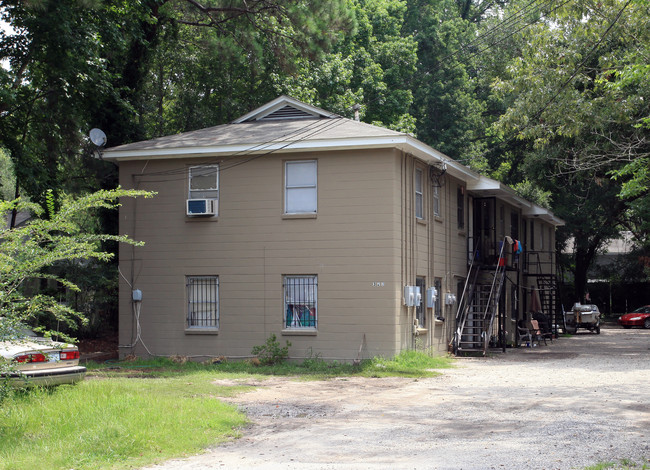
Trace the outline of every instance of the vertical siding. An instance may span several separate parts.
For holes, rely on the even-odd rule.
[[[401,165],[402,189],[402,265],[403,285],[415,285],[417,276],[426,278],[426,287],[432,287],[436,278],[441,279],[442,287],[438,300],[442,305],[442,314],[444,321],[434,319],[433,309],[425,308],[426,316],[426,331],[416,337],[413,334],[413,322],[415,318],[415,309],[402,306],[400,320],[401,342],[400,349],[409,349],[415,347],[425,347],[435,352],[442,353],[446,352],[453,333],[457,304],[445,305],[445,294],[456,294],[456,283],[464,278],[467,266],[467,235],[468,225],[465,219],[465,229],[458,229],[456,190],[463,183],[447,174],[439,179],[429,178],[429,167],[411,156],[404,154]],[[422,169],[425,177],[424,194],[424,218],[419,220],[415,216],[415,200],[414,173],[417,168]],[[433,185],[439,185],[440,195],[440,216],[433,216]],[[465,201],[465,217],[468,213],[466,194]]]

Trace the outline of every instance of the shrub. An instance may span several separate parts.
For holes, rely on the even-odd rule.
[[[254,346],[251,352],[259,359],[262,364],[269,365],[277,364],[285,361],[288,357],[288,350],[291,345],[290,341],[286,341],[286,346],[281,348],[275,334],[272,334],[263,345]]]

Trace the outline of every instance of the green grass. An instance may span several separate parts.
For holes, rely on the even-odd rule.
[[[601,462],[592,466],[588,466],[583,470],[604,470],[608,469],[619,470],[648,470],[650,467],[650,461],[646,460],[642,463],[633,462],[628,459],[622,459],[618,462]]]
[[[86,380],[74,386],[61,386],[51,390],[39,389],[17,394],[5,400],[0,406],[0,470],[24,470],[37,468],[60,469],[95,469],[128,468],[177,456],[195,453],[210,445],[238,435],[238,428],[246,423],[246,419],[232,407],[222,403],[211,394],[215,387],[208,384],[213,377],[205,373],[197,373],[171,379],[139,379],[113,378],[109,380]]]
[[[13,393],[0,402],[0,470],[26,470],[35,468],[60,469],[118,469],[138,467],[175,457],[195,454],[210,446],[238,436],[247,418],[234,408],[219,401],[220,397],[232,396],[248,388],[241,386],[217,386],[214,380],[282,375],[303,379],[324,379],[340,376],[391,377],[426,377],[439,374],[432,369],[452,367],[452,359],[445,357],[431,357],[420,352],[407,351],[390,360],[378,358],[356,365],[326,362],[316,358],[307,360],[300,364],[288,362],[271,366],[255,366],[247,362],[227,362],[219,364],[179,363],[166,359],[98,364],[86,364],[89,370],[87,379],[75,385]]]
[[[297,376],[303,378],[316,380],[344,376],[385,377],[432,377],[440,374],[435,370],[452,367],[453,359],[447,356],[431,356],[419,351],[405,351],[390,360],[379,357],[363,361],[358,365],[336,362],[327,362],[316,357],[299,362],[289,361],[274,365],[256,366],[247,361],[237,361],[214,364],[193,362],[179,363],[166,358],[160,358],[151,360],[87,365],[91,375],[106,377],[176,377],[201,371],[219,374],[219,378],[234,378],[252,375],[262,377],[271,375],[280,376]]]

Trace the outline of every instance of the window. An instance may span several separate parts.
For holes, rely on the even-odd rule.
[[[504,238],[506,234],[505,229],[505,209],[503,205],[502,204],[499,208],[500,228],[500,233],[498,238],[502,239]]]
[[[535,250],[535,233],[534,220],[531,220],[530,223],[530,250],[533,251]]]
[[[436,319],[443,319],[442,312],[442,308],[443,298],[441,286],[441,279],[437,277],[434,281],[434,287],[437,293],[437,299],[435,303],[434,314]],[[459,299],[460,301],[460,296]]]
[[[458,186],[457,193],[457,222],[459,230],[464,230],[465,224],[464,218],[465,210],[464,188],[462,186]]]
[[[423,171],[420,169],[416,169],[415,172],[415,215],[417,219],[423,219],[424,210],[423,205]]]
[[[417,277],[416,280],[416,286],[420,288],[421,299],[419,304],[416,307],[416,318],[420,327],[425,328],[426,326],[426,317],[425,313],[426,311],[425,306],[426,286],[426,282],[425,278]]]
[[[197,166],[189,168],[189,186],[188,199],[218,199],[219,193],[219,168],[215,165],[210,166]]]
[[[317,162],[314,160],[310,161],[291,161],[285,163],[285,213],[290,214],[313,213],[317,213]]]
[[[440,217],[440,187],[438,186],[434,186],[433,189],[433,208],[434,216],[439,217]]]
[[[306,328],[315,329],[317,326],[317,276],[312,275],[308,276],[284,276],[284,325],[286,329],[299,329]]]
[[[186,276],[186,283],[188,304],[187,311],[187,329],[217,329],[219,325],[218,276]]]
[[[519,239],[519,220],[518,213],[513,211],[511,214],[510,235],[513,239]]]

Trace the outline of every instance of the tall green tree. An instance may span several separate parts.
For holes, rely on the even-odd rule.
[[[353,117],[355,105],[359,105],[360,120],[406,132],[415,132],[415,120],[409,111],[414,98],[411,88],[415,75],[415,67],[417,59],[417,46],[412,36],[403,29],[407,7],[404,0],[351,0],[351,10],[354,16],[356,28],[341,36],[329,53],[316,60],[303,59],[298,61],[295,73],[273,73],[274,93],[284,93],[348,117]]]
[[[602,2],[582,0],[549,10],[539,21],[520,32],[516,40],[521,52],[510,60],[508,67],[494,82],[494,90],[508,106],[493,130],[504,138],[525,144],[524,158],[515,165],[525,169],[538,185],[554,194],[553,206],[557,214],[567,220],[567,229],[576,241],[574,268],[577,294],[579,298],[586,287],[586,273],[595,255],[621,229],[632,229],[640,243],[647,242],[648,226],[643,226],[641,214],[647,211],[649,190],[647,176],[649,146],[647,120],[650,110],[648,101],[648,76],[641,73],[649,56],[650,34],[648,3],[643,0],[609,0]]]
[[[481,10],[472,6],[472,2],[457,2],[453,0],[409,0],[406,29],[413,34],[418,46],[418,64],[412,87],[415,98],[411,113],[417,118],[417,135],[422,140],[455,159],[479,170],[484,169],[483,157],[486,149],[486,143],[483,139],[485,126],[484,115],[487,109],[485,99],[479,92],[479,80],[476,71],[472,66],[471,51],[465,48],[475,37],[478,23],[483,19]]]
[[[94,149],[85,136],[92,127],[105,130],[111,145],[222,123],[232,118],[240,110],[247,111],[263,98],[264,76],[269,74],[269,64],[276,70],[290,70],[297,56],[317,57],[350,22],[345,0],[322,2],[307,0],[144,0],[137,2],[118,0],[1,0],[0,16],[14,31],[0,31],[0,60],[9,64],[9,68],[0,68],[0,146],[11,158],[16,174],[16,186],[33,201],[45,208],[47,192],[81,194],[116,187],[116,172],[113,166],[92,157]],[[98,209],[97,224],[90,224],[97,233],[114,233],[118,226],[112,211]],[[103,251],[116,251],[116,242],[110,237],[101,239]],[[105,265],[107,278],[116,276],[116,267]],[[77,283],[92,277],[92,272],[80,272]]]

